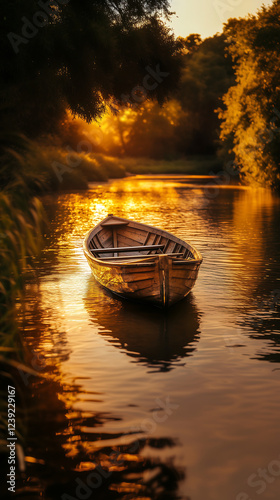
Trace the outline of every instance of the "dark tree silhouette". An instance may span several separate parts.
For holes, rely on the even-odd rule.
[[[177,56],[177,44],[173,36],[159,18],[169,14],[167,0],[82,0],[45,0],[20,2],[13,0],[6,2],[1,0],[1,33],[2,42],[1,61],[1,102],[0,109],[5,126],[23,131],[29,135],[36,135],[42,132],[49,132],[67,107],[88,121],[92,120],[102,113],[105,102],[116,100],[120,103],[141,100],[143,95],[152,96],[162,101],[176,83],[179,75],[179,60]]]

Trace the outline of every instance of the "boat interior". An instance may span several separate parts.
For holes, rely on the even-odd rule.
[[[195,258],[188,245],[177,238],[163,231],[149,227],[141,224],[137,225],[137,223],[115,218],[109,218],[98,225],[92,234],[89,242],[88,247],[93,256],[99,260],[114,261],[134,260],[140,258],[153,259],[158,255],[167,255],[178,261],[192,260]]]

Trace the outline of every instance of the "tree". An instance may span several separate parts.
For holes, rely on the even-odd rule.
[[[195,45],[194,49],[184,56],[184,63],[179,88],[176,96],[180,103],[185,113],[185,119],[182,123],[182,150],[187,153],[214,154],[217,148],[219,135],[219,121],[215,109],[222,104],[222,97],[234,81],[234,76],[231,57],[227,57],[226,50],[226,40],[224,35],[215,35]]]
[[[196,50],[202,42],[200,34],[191,34],[184,38],[182,37],[178,37],[179,46],[181,50],[182,53],[185,54],[190,53]]]
[[[6,126],[23,131],[31,135],[50,131],[63,115],[65,109],[69,106],[73,113],[89,121],[100,115],[104,110],[107,102],[116,100],[121,104],[132,97],[136,100],[142,98],[141,92],[154,97],[162,102],[178,80],[180,63],[177,54],[177,44],[173,36],[159,18],[159,13],[168,16],[168,0],[75,0],[45,0],[20,2],[13,0],[6,2],[2,0],[1,27],[2,41],[1,64],[2,75],[0,85],[2,99],[0,110]]]
[[[178,84],[178,89],[172,92],[167,101],[162,107],[148,99],[135,108],[131,106],[127,108],[117,107],[114,113],[104,115],[103,119],[95,125],[90,126],[93,142],[96,146],[96,138],[102,136],[98,143],[97,149],[102,152],[113,155],[146,156],[154,158],[171,158],[178,157],[188,154],[215,154],[218,145],[219,129],[219,121],[215,110],[218,106],[222,106],[222,97],[234,81],[234,76],[231,57],[226,57],[225,51],[226,47],[225,36],[216,35],[201,42],[199,35],[191,35],[184,40],[185,46],[190,43],[191,50],[180,49],[182,61],[182,76]],[[74,124],[69,129],[70,135],[76,137],[77,143],[77,130]],[[80,130],[85,128],[82,122]],[[69,144],[69,133],[66,138]],[[179,41],[181,46],[183,42]]]
[[[229,90],[224,98],[225,110],[220,112],[220,117],[223,121],[221,129],[221,138],[225,146],[224,150],[228,150],[233,156],[237,167],[244,178],[248,181],[272,187],[280,188],[280,138],[279,134],[280,116],[279,58],[280,54],[280,0],[275,0],[271,7],[263,7],[256,16],[241,20],[230,20],[225,28],[225,34],[230,40],[229,50],[234,60],[235,67],[236,83]]]

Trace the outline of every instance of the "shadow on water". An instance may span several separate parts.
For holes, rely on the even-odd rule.
[[[196,349],[196,344],[199,340],[199,333],[200,316],[191,294],[186,298],[165,311],[150,305],[136,303],[119,298],[99,286],[94,279],[90,277],[84,304],[92,323],[98,326],[99,334],[105,336],[107,341],[123,351],[137,362],[142,363],[154,371],[167,372],[180,363],[185,364],[183,359],[191,355]]]

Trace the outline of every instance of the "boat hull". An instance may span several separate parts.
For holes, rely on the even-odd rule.
[[[85,254],[93,275],[98,282],[104,287],[114,293],[124,298],[148,302],[160,307],[168,307],[182,299],[190,292],[196,281],[201,262],[200,259],[192,260],[178,261],[167,255],[153,255],[150,260],[145,262],[140,258],[133,262],[122,262],[118,263],[104,262],[92,256],[90,252],[85,249]]]
[[[84,243],[84,252],[92,272],[97,281],[104,287],[116,294],[129,299],[148,302],[161,307],[167,307],[184,298],[194,286],[202,260],[200,253],[188,243],[165,231],[148,225],[110,215],[87,234]]]

